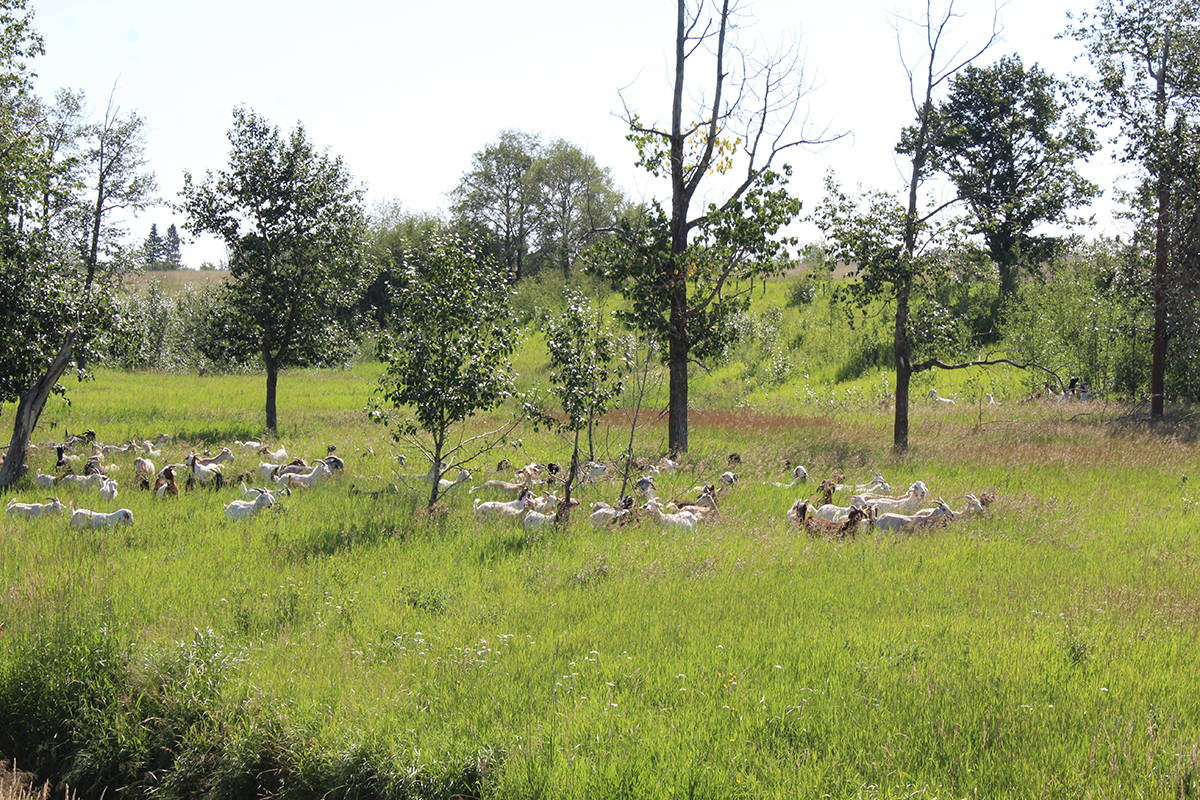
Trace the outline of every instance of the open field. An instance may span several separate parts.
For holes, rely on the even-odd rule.
[[[670,498],[725,469],[728,452],[741,453],[743,480],[723,503],[720,518],[687,535],[655,525],[596,531],[580,516],[569,529],[527,536],[517,524],[473,522],[467,493],[452,492],[447,515],[429,522],[414,491],[375,499],[351,492],[390,481],[392,444],[362,413],[377,367],[366,363],[348,371],[292,372],[280,378],[281,441],[291,454],[314,457],[336,443],[348,474],[249,522],[227,523],[220,508],[241,493],[195,491],[169,503],[130,488],[131,457],[121,457],[120,496],[106,505],[91,491],[60,490],[64,503],[132,509],[137,523],[127,529],[72,531],[63,518],[0,523],[0,756],[94,796],[173,797],[863,797],[1194,797],[1200,790],[1200,543],[1197,539],[1200,455],[1187,426],[1148,430],[1117,421],[1112,406],[1011,403],[985,410],[914,407],[912,452],[902,459],[890,454],[890,416],[867,396],[747,409],[704,407],[693,413],[693,447],[681,472],[659,480],[659,494]],[[93,427],[104,442],[172,433],[171,457],[252,437],[261,430],[262,379],[101,372],[96,381],[71,387],[71,406],[52,399],[35,440]],[[811,539],[783,521],[796,491],[778,487],[782,458],[805,464],[814,479],[837,469],[860,481],[879,469],[898,488],[920,478],[958,509],[964,492],[991,489],[1000,495],[989,515],[917,535],[867,535],[842,543]],[[520,442],[478,466],[473,484],[493,476],[497,458],[565,461],[563,445],[524,431]],[[639,453],[660,456],[665,436],[661,420],[641,431]],[[627,431],[618,412],[598,438],[614,456]],[[612,499],[617,487],[604,482],[583,497]],[[54,454],[42,451],[32,465],[47,470]],[[46,492],[24,487],[16,497],[39,500]]]

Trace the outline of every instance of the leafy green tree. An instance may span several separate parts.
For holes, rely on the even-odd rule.
[[[952,77],[947,98],[936,107],[930,166],[948,176],[971,214],[970,231],[982,236],[999,274],[999,296],[991,320],[995,323],[1000,306],[1014,297],[1020,267],[1034,268],[1050,256],[1056,238],[1032,233],[1039,224],[1065,222],[1070,211],[1094,197],[1099,189],[1076,171],[1075,163],[1097,151],[1097,138],[1082,118],[1068,113],[1063,99],[1064,85],[1036,65],[1026,69],[1019,56],[1009,56],[988,67],[967,66]],[[912,127],[906,135],[916,135]]]
[[[559,506],[559,519],[564,521],[569,513],[572,490],[579,475],[581,432],[590,429],[594,421],[605,413],[620,396],[623,389],[622,375],[627,364],[621,365],[617,338],[610,325],[605,324],[604,315],[583,294],[572,290],[566,294],[566,308],[562,314],[548,318],[546,325],[546,338],[549,357],[551,391],[561,409],[561,415],[545,413],[539,415],[540,420],[572,436],[572,452],[562,502]]]
[[[732,338],[731,319],[745,305],[752,280],[780,271],[790,239],[779,234],[799,213],[800,203],[787,192],[788,167],[773,168],[781,152],[815,140],[803,134],[788,133],[804,90],[794,54],[758,59],[735,42],[740,11],[728,1],[693,5],[677,0],[674,40],[674,82],[671,107],[665,123],[657,125],[626,109],[629,139],[638,147],[638,164],[657,177],[669,178],[671,194],[668,210],[656,201],[645,214],[627,217],[617,225],[612,245],[600,248],[592,267],[628,296],[632,310],[629,319],[664,342],[669,375],[668,447],[674,454],[688,450],[688,375],[690,364],[721,352]],[[723,175],[727,191],[696,213],[693,201],[711,175]],[[685,119],[685,97],[705,97]],[[692,66],[709,74],[706,82],[689,82]]]
[[[536,217],[542,250],[567,278],[581,250],[600,228],[612,228],[621,197],[613,185],[610,171],[599,167],[594,158],[565,140],[559,139],[542,149],[533,168],[532,178],[538,190]]]
[[[142,256],[145,267],[152,270],[159,269],[159,265],[163,260],[163,239],[157,231],[157,225],[152,223],[150,230],[142,245]]]
[[[1164,407],[1169,301],[1169,277],[1172,197],[1173,129],[1178,118],[1200,111],[1200,3],[1195,0],[1098,0],[1095,10],[1075,16],[1068,33],[1081,42],[1098,77],[1088,83],[1093,105],[1102,118],[1118,127],[1117,135],[1127,160],[1141,164],[1152,182],[1155,201],[1155,249],[1153,290],[1155,315],[1150,382],[1152,416],[1162,416]]]
[[[182,265],[181,246],[181,242],[176,225],[173,222],[168,228],[165,237],[163,238],[162,255],[162,260],[169,265],[169,269],[179,269]]]
[[[522,277],[533,233],[538,192],[532,177],[532,171],[540,149],[539,139],[532,134],[506,129],[496,140],[474,155],[471,169],[466,172],[453,192],[453,211],[459,217],[485,231],[514,282]]]
[[[352,348],[350,340],[356,306],[372,276],[365,255],[365,217],[361,194],[341,159],[316,150],[299,124],[288,136],[249,109],[235,109],[228,137],[231,145],[228,168],[197,182],[187,173],[181,195],[190,231],[216,233],[229,247],[231,278],[219,288],[211,321],[216,333],[209,341],[222,343],[229,355],[243,361],[258,356],[266,372],[266,429],[277,431],[276,389],[279,370],[289,367],[325,365],[343,359]]]
[[[385,366],[377,391],[391,411],[376,410],[376,416],[393,427],[393,436],[418,448],[431,464],[429,508],[434,508],[441,492],[439,480],[502,442],[515,423],[469,437],[450,438],[454,429],[476,414],[494,409],[513,393],[513,378],[510,359],[516,344],[515,326],[508,308],[506,268],[485,254],[482,247],[448,230],[420,237],[402,256],[403,289],[394,296],[390,331],[379,341],[378,354]]]

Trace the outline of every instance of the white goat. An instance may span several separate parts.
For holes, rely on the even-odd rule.
[[[471,477],[470,472],[464,469],[460,469],[454,482],[443,478],[438,481],[439,494],[446,492],[459,484],[468,481]]]
[[[277,477],[276,481],[285,486],[292,487],[311,488],[331,477],[332,473],[328,466],[323,463],[317,463],[308,474],[286,473]]]
[[[506,502],[494,501],[482,501],[476,497],[473,503],[474,514],[477,518],[489,515],[512,517],[520,515],[525,509],[533,493],[526,487],[521,493],[516,500]]]
[[[887,513],[910,514],[917,510],[922,502],[928,494],[928,490],[923,481],[915,481],[909,488],[906,494],[899,498],[882,498],[866,500],[857,497],[852,499],[852,503],[856,500],[860,501],[859,505],[868,505],[876,509],[878,513]]]
[[[195,459],[196,463],[205,466],[215,466],[228,461],[233,461],[235,457],[229,448],[223,447],[219,454],[214,457],[199,456],[193,453],[191,457]]]
[[[263,450],[265,446],[263,443],[251,440],[243,442],[239,440],[235,440],[234,445],[246,453],[259,453]]]
[[[523,520],[523,526],[526,531],[541,527],[553,521],[556,516],[552,513],[544,513],[533,510],[528,510]]]
[[[70,526],[74,528],[90,527],[95,528],[106,527],[119,524],[132,525],[133,517],[131,510],[122,508],[110,513],[95,512],[87,509],[73,509],[70,520]]]
[[[70,474],[64,475],[58,478],[57,483],[60,485],[64,484],[72,486],[90,488],[99,488],[107,478],[98,472],[90,475],[80,475]]]
[[[149,481],[155,474],[155,465],[150,459],[139,456],[134,460],[135,476],[138,478],[143,478]]]
[[[261,479],[268,480],[273,478],[282,465],[264,461],[260,461],[259,466],[259,474]]]
[[[118,484],[116,480],[112,479],[105,479],[99,488],[98,493],[102,499],[110,501],[115,500],[118,492]]]
[[[194,453],[185,458],[185,463],[191,470],[195,481],[201,485],[207,485],[215,482],[219,487],[223,480],[223,476],[219,464],[215,463],[210,459],[208,464],[204,462]],[[223,454],[229,452],[227,449],[222,451]]]
[[[588,481],[594,483],[600,480],[607,473],[608,469],[607,465],[593,461],[589,461],[584,466],[586,472],[585,476]]]
[[[843,522],[848,521],[851,509],[856,508],[862,509],[866,506],[856,503],[857,498],[851,498],[851,505],[844,507],[833,504],[823,504],[812,512],[811,516],[836,522]]]
[[[285,448],[281,445],[279,449],[275,451],[271,451],[268,447],[264,446],[261,447],[258,452],[269,460],[279,462],[285,461],[289,458]]]
[[[494,490],[504,494],[508,494],[514,497],[518,496],[524,489],[528,488],[528,484],[523,482],[514,483],[498,479],[493,479],[487,481],[479,486],[473,487],[469,490],[469,494],[474,494],[480,491],[489,490]]]
[[[226,517],[231,520],[239,520],[246,519],[275,504],[274,498],[270,492],[262,492],[252,501],[243,500],[241,501],[235,500],[224,507]]]
[[[935,389],[931,389],[929,395],[933,400],[943,405],[950,406],[956,405],[954,399],[941,397]]]
[[[687,511],[681,511],[669,514],[663,512],[663,507],[657,499],[652,499],[642,507],[655,514],[662,525],[688,531],[694,531],[697,519],[694,513]]]
[[[35,476],[34,481],[39,488],[50,489],[54,487],[56,483],[56,476],[38,472]]]
[[[48,498],[49,502],[44,504],[32,503],[21,503],[13,499],[6,504],[6,513],[10,516],[21,516],[31,519],[45,515],[61,513],[65,508],[57,497]]]
[[[873,507],[871,511],[870,524],[877,529],[893,531],[905,531],[932,524],[939,517],[944,516],[952,520],[956,514],[943,501],[939,500],[937,507],[924,516],[889,513],[878,514]]]

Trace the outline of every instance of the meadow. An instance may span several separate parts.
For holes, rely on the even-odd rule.
[[[91,797],[546,797],[865,798],[1194,797],[1200,794],[1200,599],[1196,427],[1187,414],[1150,428],[1121,403],[1018,402],[1032,379],[1011,371],[923,376],[914,386],[911,450],[892,454],[887,376],[855,354],[878,352],[878,331],[865,324],[850,332],[827,305],[787,305],[785,283],[764,286],[739,348],[693,383],[691,449],[678,473],[658,477],[659,495],[674,498],[725,470],[729,453],[740,453],[742,479],[713,519],[687,535],[655,524],[596,530],[579,513],[568,528],[527,533],[516,523],[474,521],[464,486],[449,493],[444,514],[427,515],[420,479],[397,480],[393,472],[425,470],[364,413],[380,367],[368,360],[346,369],[291,371],[280,378],[280,445],[309,459],[336,445],[347,473],[248,522],[227,522],[221,508],[241,492],[196,490],[166,502],[132,487],[132,456],[118,457],[119,506],[134,511],[133,527],[75,531],[62,519],[0,520],[0,757]],[[103,370],[46,407],[36,442],[91,428],[107,443],[171,433],[167,457],[259,436],[264,382],[255,375],[198,375]],[[897,490],[920,478],[958,510],[967,491],[999,494],[988,514],[916,534],[866,534],[844,542],[814,539],[786,523],[785,511],[816,487],[783,488],[785,458],[818,479],[839,470],[858,482],[881,470]],[[567,461],[564,441],[523,427],[513,442],[472,466],[472,485],[496,476],[496,461]],[[664,386],[658,379],[647,397],[635,452],[654,460],[665,451]],[[613,462],[628,441],[626,408],[597,427],[597,457]],[[516,357],[525,389],[545,370],[539,337],[532,333]],[[92,490],[58,489],[63,502],[107,509]],[[611,479],[583,489],[583,501],[615,499],[619,484]],[[933,386],[960,403],[944,409],[923,396]],[[48,471],[55,456],[43,448],[31,467]],[[36,501],[46,493],[24,484],[13,496]],[[227,472],[252,469],[258,461],[241,454]],[[999,407],[981,404],[987,390],[1002,398]]]

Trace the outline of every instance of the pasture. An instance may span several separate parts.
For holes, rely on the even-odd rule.
[[[465,486],[450,492],[445,514],[428,518],[417,479],[398,494],[363,495],[392,481],[394,444],[363,413],[378,367],[366,363],[345,371],[294,371],[280,378],[280,438],[290,454],[312,458],[336,444],[347,473],[250,520],[230,523],[221,512],[238,487],[159,500],[132,486],[132,456],[118,457],[120,495],[103,505],[92,490],[61,489],[63,503],[133,510],[134,526],[76,531],[62,518],[0,521],[0,755],[47,777],[65,779],[85,796],[178,797],[811,797],[866,798],[1193,797],[1200,793],[1200,541],[1200,454],[1185,423],[1144,430],[1100,404],[1014,403],[994,408],[913,406],[912,451],[901,459],[890,452],[890,413],[858,394],[718,407],[723,375],[696,391],[691,450],[679,472],[659,477],[659,495],[673,498],[726,470],[728,453],[740,453],[742,480],[722,502],[720,515],[687,535],[654,524],[595,530],[580,513],[566,529],[525,534],[518,522],[474,522]],[[34,441],[91,428],[107,443],[171,433],[167,456],[252,438],[261,431],[262,378],[100,372],[95,381],[71,387],[71,405],[52,399]],[[784,521],[788,507],[836,469],[855,482],[881,470],[897,490],[920,478],[957,510],[966,491],[993,490],[1000,496],[987,515],[915,534],[865,534],[842,543],[811,538]],[[552,436],[521,430],[521,440],[472,467],[474,485],[495,476],[497,459],[566,462],[566,447]],[[653,404],[636,452],[657,458],[666,432]],[[604,457],[615,456],[629,430],[618,412],[598,432]],[[798,490],[778,487],[784,458],[806,466],[814,480]],[[584,488],[582,500],[615,499],[617,483]],[[39,501],[46,493],[27,484],[12,496]],[[55,456],[43,449],[31,466],[47,471]],[[230,472],[256,463],[240,454]]]

